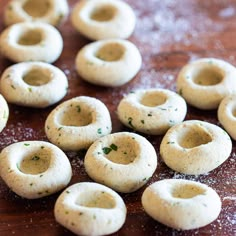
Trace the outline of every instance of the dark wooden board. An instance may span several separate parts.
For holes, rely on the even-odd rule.
[[[90,42],[74,30],[69,20],[59,27],[64,40],[64,49],[62,55],[54,64],[63,70],[68,77],[69,85],[69,91],[63,101],[76,96],[84,95],[96,97],[105,103],[111,114],[113,125],[112,132],[131,131],[123,126],[118,120],[116,112],[117,106],[123,95],[137,88],[165,88],[175,91],[176,87],[175,83],[177,74],[186,63],[197,58],[208,57],[214,57],[222,59],[236,65],[236,0],[181,0],[177,1],[173,0],[158,1],[154,0],[127,0],[134,10],[137,17],[137,24],[134,34],[129,38],[140,50],[143,60],[142,68],[138,74],[130,83],[118,88],[106,88],[95,86],[81,80],[75,70],[75,56],[80,48]],[[177,173],[169,169],[163,162],[159,154],[159,147],[162,136],[150,136],[144,135],[154,146],[158,155],[158,166],[155,173],[146,186],[131,194],[121,194],[127,206],[128,212],[126,221],[121,230],[113,235],[179,235],[183,236],[198,235],[224,235],[231,236],[236,235],[236,190],[235,163],[236,145],[234,141],[231,155],[226,162],[210,173],[198,176],[189,176]],[[196,180],[207,184],[216,190],[222,199],[222,210],[218,219],[207,226],[199,229],[187,231],[175,231],[151,219],[143,210],[140,199],[145,187],[154,182],[166,178],[176,178]],[[4,182],[0,179],[0,236],[17,235],[48,235],[52,236],[67,235],[74,235],[55,222],[53,214],[53,208],[56,200],[60,193],[37,200],[27,200],[19,197],[8,189]],[[0,150],[10,144],[18,141],[31,140],[47,140],[44,130],[44,123],[48,114],[55,106],[44,109],[34,109],[10,105],[10,116],[6,127],[0,134]],[[83,164],[84,152],[67,152],[73,168],[73,177],[70,184],[85,181],[91,181],[85,172]],[[202,111],[188,106],[188,113],[185,119],[200,119],[219,125],[215,111]],[[0,74],[6,68],[14,63],[0,56]],[[0,32],[4,29],[2,13],[7,0],[0,0]],[[69,0],[71,10],[77,0]]]

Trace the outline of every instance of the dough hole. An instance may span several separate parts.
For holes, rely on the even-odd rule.
[[[91,112],[81,108],[80,105],[73,106],[71,105],[65,109],[61,115],[59,122],[61,125],[68,126],[76,126],[78,127],[82,126],[86,126],[92,123],[92,117]]]
[[[51,7],[51,5],[49,1],[47,0],[42,0],[38,1],[32,0],[28,0],[23,6],[24,11],[29,15],[33,17],[42,17],[47,14],[47,13]]]
[[[109,152],[106,156],[106,158],[113,162],[118,164],[122,164],[127,165],[133,162],[136,158],[138,156],[139,148],[135,140],[127,138],[121,137],[116,139],[115,143],[111,144],[110,147],[105,147],[105,150],[103,147],[103,151],[106,152],[107,149]]]
[[[206,143],[212,142],[212,138],[208,132],[202,128],[200,127],[196,127],[190,126],[192,127],[185,127],[185,129],[183,129],[183,133],[181,135],[178,140],[180,146],[184,148],[192,148],[197,147],[201,145],[208,144]]]
[[[189,199],[194,197],[198,195],[202,195],[205,194],[205,190],[199,187],[200,186],[195,186],[191,184],[185,184],[183,185],[179,185],[175,186],[173,190],[172,191],[172,196],[175,198]]]
[[[42,38],[42,34],[39,30],[35,30],[36,29],[32,30],[29,30],[23,33],[20,37],[18,41],[18,44],[20,45],[24,45],[28,46],[26,45],[35,45],[39,44],[42,40],[43,36]]]
[[[115,43],[110,43],[105,45],[101,48],[100,48],[96,55],[96,57],[104,61],[109,61],[109,62],[113,61],[117,61],[121,59],[125,51],[125,49],[121,44]]]
[[[19,167],[20,171],[26,174],[30,174],[35,175],[45,172],[49,167],[50,161],[50,155],[47,153],[40,151],[32,153],[31,153],[23,158],[24,159],[20,162]]]
[[[76,204],[81,206],[93,208],[98,208],[111,209],[115,207],[116,206],[115,199],[110,194],[103,191],[99,192],[92,191],[88,192],[80,194],[80,195],[76,201]]]
[[[104,5],[106,6],[102,6],[98,8],[95,8],[93,12],[92,10],[91,16],[90,16],[92,20],[103,22],[105,21],[109,21],[113,19],[115,15],[116,11],[116,8],[112,7],[114,6],[108,5]]]
[[[218,68],[214,67],[209,68],[205,67],[198,70],[196,70],[196,74],[195,74],[193,79],[196,84],[206,86],[211,86],[219,84],[223,79],[224,76],[223,75],[219,70]]]
[[[140,103],[145,106],[151,107],[155,107],[163,104],[166,102],[167,98],[165,94],[157,92],[150,92],[146,94],[141,98],[141,99]]]
[[[35,86],[40,86],[46,84],[50,81],[51,77],[51,76],[50,72],[46,71],[42,71],[42,69],[33,69],[29,71],[28,71],[23,77],[24,82],[30,85]]]

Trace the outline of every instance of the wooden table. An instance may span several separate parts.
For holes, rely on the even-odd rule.
[[[119,88],[107,88],[94,86],[80,79],[75,70],[74,60],[78,50],[89,42],[73,29],[68,19],[59,29],[64,39],[64,49],[62,55],[55,64],[65,72],[69,81],[69,90],[67,95],[63,100],[82,95],[92,96],[98,98],[106,104],[111,114],[113,125],[113,132],[129,130],[122,125],[117,118],[116,109],[119,102],[123,95],[137,88],[166,88],[175,91],[176,87],[176,77],[182,66],[194,59],[205,57],[213,57],[222,59],[236,65],[236,0],[167,0],[163,1],[153,0],[127,0],[134,10],[137,17],[137,25],[134,33],[129,39],[140,49],[143,59],[142,69],[131,82]],[[121,194],[127,206],[128,213],[126,222],[120,231],[113,235],[181,235],[185,236],[192,235],[224,235],[231,236],[236,235],[236,212],[235,202],[236,198],[235,171],[235,163],[236,145],[233,141],[233,152],[226,162],[216,169],[205,175],[195,176],[189,176],[175,172],[166,167],[159,154],[159,147],[162,136],[145,136],[154,146],[158,155],[158,166],[148,185],[155,181],[167,178],[188,179],[199,181],[207,184],[215,189],[221,197],[223,207],[218,219],[208,226],[199,229],[188,231],[175,231],[151,219],[144,211],[141,205],[140,199],[145,187],[131,194]],[[9,190],[0,178],[0,236],[17,235],[42,235],[46,236],[73,235],[54,221],[53,208],[59,193],[37,200],[24,200]],[[10,105],[10,116],[7,126],[0,135],[0,145],[1,149],[14,142],[26,140],[47,140],[43,127],[46,117],[55,106],[44,109],[34,109]],[[85,172],[83,164],[84,152],[67,152],[73,168],[73,177],[70,184],[83,181],[91,181]],[[202,111],[189,106],[186,119],[196,119],[208,121],[219,125],[215,111]],[[2,17],[3,9],[8,0],[0,0],[0,32],[4,29]],[[13,63],[0,55],[0,72]],[[74,5],[77,0],[69,0],[70,8]]]

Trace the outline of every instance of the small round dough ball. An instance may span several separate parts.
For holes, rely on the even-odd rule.
[[[165,133],[170,127],[183,121],[186,115],[187,110],[187,106],[185,100],[177,94],[169,90],[163,89],[141,89],[130,93],[121,100],[118,106],[118,115],[119,119],[122,123],[128,127],[140,132],[152,135],[160,135]]]
[[[220,198],[216,192],[210,187],[204,184],[197,182],[188,180],[174,179],[167,179],[158,181],[146,188],[142,196],[142,204],[146,213],[156,220],[163,224],[178,230],[187,230],[199,228],[211,223],[217,218],[221,210],[221,202]]]
[[[118,0],[80,0],[75,6],[72,12],[71,17],[72,25],[83,35],[88,38],[92,40],[96,40],[112,38],[128,38],[133,32],[135,28],[136,21],[136,17],[131,7],[126,3],[122,1]]]
[[[23,22],[14,24],[5,29],[0,35],[0,50],[1,54],[10,60],[15,62],[32,61],[41,61],[51,63],[55,62],[61,54],[63,47],[63,40],[61,35],[59,31],[51,25],[45,23],[27,22]]]
[[[218,119],[224,128],[233,139],[236,140],[236,94],[232,94],[227,96],[222,100],[218,109]]]
[[[22,62],[8,67],[1,76],[0,85],[0,90],[1,92],[9,103],[13,103],[19,105],[40,108],[44,108],[54,104],[60,100],[66,95],[68,86],[68,82],[67,78],[63,72],[58,68],[50,64],[45,63],[41,62]]]
[[[45,123],[45,131],[48,138],[51,142],[58,146],[62,149],[68,151],[76,151],[82,149],[86,149],[96,140],[101,137],[110,133],[112,128],[112,125],[109,111],[105,105],[99,100],[95,98],[84,96],[79,96],[66,101],[57,106],[48,116]]]
[[[142,58],[140,53],[137,47],[132,43],[126,40],[116,39],[105,39],[107,40],[102,40],[91,43],[83,47],[78,53],[76,57],[76,68],[79,75],[86,81],[96,85],[111,87],[115,87],[123,85],[131,80],[137,74],[141,67],[142,62]]]
[[[9,108],[7,103],[4,97],[0,94],[0,132],[4,129],[7,123],[9,116]]]
[[[179,94],[183,96],[188,103],[193,106],[204,110],[217,109],[222,99],[229,94],[236,92],[236,68],[232,65],[223,60],[212,58],[203,58],[190,63],[183,67],[180,72],[177,78],[177,90]]]
[[[198,120],[190,120],[174,126],[168,130],[163,139],[160,146],[160,153],[166,165],[172,169],[181,173],[195,175],[204,174],[216,168],[226,161],[230,154],[232,150],[232,142],[228,134],[222,129],[220,127],[210,123]]]
[[[50,195],[64,188],[70,181],[72,175],[72,171],[70,163],[66,155],[56,146],[47,142],[41,141],[25,141],[12,144],[3,149],[0,154],[0,174],[2,178],[11,190],[23,198],[34,199]]]
[[[41,22],[51,24],[56,26],[65,20],[69,12],[68,4],[66,0],[29,0],[13,0],[9,1],[4,11],[4,23],[8,26],[16,23],[28,21],[37,22]]]
[[[151,178],[157,167],[157,156],[154,148],[150,142],[145,138],[135,133],[123,132],[115,133],[103,137],[94,142],[87,151],[84,162],[86,172],[91,178],[97,182],[105,185],[119,192],[128,193],[133,192],[137,190],[147,183],[147,181]]]
[[[125,221],[126,217],[126,207],[122,199],[116,192],[109,188],[100,184],[87,182],[81,182],[73,185],[69,187],[60,195],[55,204],[54,213],[56,221],[74,233],[78,235],[104,235],[111,234],[117,231],[121,228]]]

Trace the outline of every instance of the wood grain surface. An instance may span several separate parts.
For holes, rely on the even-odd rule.
[[[61,56],[54,64],[63,70],[69,80],[69,92],[63,100],[64,101],[76,96],[85,95],[95,97],[104,102],[109,109],[112,118],[113,128],[112,132],[127,131],[132,131],[122,125],[117,118],[116,109],[121,98],[132,90],[140,88],[165,88],[176,91],[176,77],[181,68],[188,62],[198,58],[207,57],[213,57],[222,59],[236,65],[236,0],[162,0],[127,0],[134,10],[137,17],[137,23],[135,31],[129,39],[139,48],[143,59],[142,68],[136,77],[129,83],[119,88],[107,88],[95,86],[83,81],[77,74],[75,70],[75,57],[79,49],[90,42],[73,29],[69,19],[59,28],[64,40],[64,49]],[[231,236],[236,235],[236,211],[235,202],[236,198],[235,171],[235,163],[236,145],[234,141],[231,155],[226,162],[216,169],[207,174],[198,176],[189,176],[172,171],[163,162],[159,154],[159,146],[163,136],[150,136],[144,135],[154,146],[158,155],[158,166],[155,173],[146,186],[131,194],[121,194],[127,206],[128,212],[125,224],[115,235],[143,235],[179,235],[183,236],[196,235],[224,235]],[[205,227],[199,229],[187,231],[177,231],[167,227],[151,219],[143,210],[140,199],[145,188],[151,183],[165,178],[188,179],[199,181],[207,184],[216,190],[222,199],[222,210],[217,220]],[[56,236],[74,235],[54,221],[53,210],[55,202],[60,193],[37,200],[24,200],[9,190],[1,178],[0,181],[0,236],[17,235],[24,236],[33,235]],[[26,108],[9,104],[10,116],[6,127],[0,134],[0,150],[10,144],[18,141],[33,140],[47,140],[44,130],[44,123],[48,114],[55,106],[44,109],[38,109]],[[66,152],[73,168],[73,177],[70,184],[85,181],[92,181],[85,172],[83,164],[84,152]],[[215,111],[202,111],[189,106],[186,120],[197,119],[207,121],[219,125]],[[14,63],[0,55],[0,74],[6,68]],[[8,0],[0,0],[0,32],[4,29],[2,13]],[[69,0],[71,10],[77,0]]]

